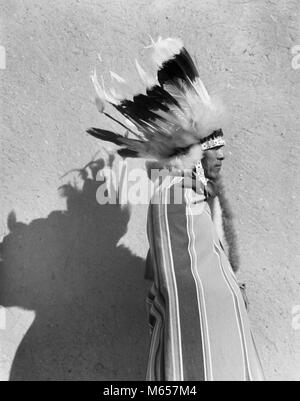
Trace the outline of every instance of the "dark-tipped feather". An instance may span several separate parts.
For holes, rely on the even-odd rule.
[[[175,106],[179,108],[180,108],[180,105],[177,100],[161,87],[157,85],[156,85],[151,88],[147,89],[146,94],[150,97],[154,99],[158,102],[163,104],[169,107],[169,105]]]
[[[85,131],[89,134],[98,139],[111,142],[119,146],[122,146],[124,137],[122,135],[114,133],[114,132],[106,130],[96,128],[92,127]]]
[[[117,152],[121,157],[126,158],[135,158],[139,157],[139,153],[133,150],[132,150],[125,148],[121,148],[123,149],[119,149]]]
[[[190,86],[190,81],[194,81],[199,75],[196,67],[188,52],[187,52],[185,48],[182,48],[181,52],[170,59],[164,62],[162,66],[159,70],[157,75],[159,83],[163,86],[164,84],[172,82],[177,86],[181,87],[181,82],[179,81],[183,81]]]
[[[94,128],[89,128],[86,132],[96,138],[115,144],[123,148],[117,151],[120,156],[125,158],[126,157],[140,157],[139,153],[145,151],[145,142],[139,140],[128,138],[110,131],[100,129],[92,127]]]

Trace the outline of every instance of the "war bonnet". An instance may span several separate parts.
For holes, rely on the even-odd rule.
[[[190,55],[183,45],[181,40],[173,38],[163,39],[159,38],[157,42],[152,41],[152,59],[157,71],[156,76],[152,77],[136,62],[136,69],[146,88],[144,93],[134,95],[132,99],[126,98],[114,88],[107,91],[104,86],[104,79],[100,85],[95,70],[91,78],[97,94],[96,104],[99,111],[112,118],[104,109],[107,102],[125,117],[124,124],[119,122],[127,131],[125,135],[90,127],[87,132],[97,138],[115,143],[119,146],[118,153],[123,157],[138,157],[157,160],[168,166],[174,166],[185,169],[192,168],[201,157],[201,151],[225,144],[223,137],[222,127],[226,116],[222,104],[217,98],[210,96],[199,76],[198,70]],[[114,79],[125,85],[131,85],[116,73],[110,72]],[[129,131],[136,138],[128,138]]]

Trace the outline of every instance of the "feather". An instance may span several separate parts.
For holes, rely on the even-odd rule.
[[[113,133],[115,132],[100,129],[92,127],[93,128],[89,128],[86,132],[91,135],[99,139],[113,143],[119,146],[127,146],[127,148],[132,150],[141,154],[145,154],[149,147],[148,143],[143,141],[129,138],[123,136],[119,134]]]
[[[161,85],[163,85],[166,83],[172,83],[176,86],[181,88],[183,83],[185,85],[190,85],[199,75],[196,66],[187,52],[183,47],[178,55],[174,55],[170,59],[165,61],[163,65],[159,68],[158,73],[158,80]]]
[[[148,88],[149,88],[156,85],[157,84],[157,80],[153,77],[152,77],[148,74],[146,72],[140,65],[137,60],[136,58],[135,61],[135,65],[138,73],[142,81],[146,86]]]
[[[95,103],[98,110],[101,114],[104,112],[105,108],[105,102],[97,95],[95,98]]]
[[[102,101],[106,101],[112,104],[116,105],[119,103],[118,99],[114,98],[113,96],[109,96],[106,92],[104,86],[103,76],[102,79],[103,86],[101,86],[98,80],[96,71],[95,69],[92,75],[91,74],[91,79],[94,86],[96,92],[98,96]]]
[[[111,78],[116,80],[116,81],[120,83],[124,83],[124,84],[126,83],[125,79],[121,77],[121,76],[117,74],[112,71],[110,71]]]
[[[159,37],[157,41],[158,42],[152,42],[153,51],[153,55],[152,58],[155,64],[159,67],[165,62],[180,52],[183,47],[183,44],[181,40],[173,38],[168,38],[164,40],[160,37]]]
[[[114,87],[110,88],[110,92],[113,96],[116,99],[120,102],[126,98],[133,98],[134,94],[132,90],[132,86],[129,85],[129,84],[124,78],[112,71],[110,71],[111,78],[114,83]]]
[[[119,134],[117,134],[113,132],[92,127],[92,128],[87,129],[86,132],[91,135],[98,139],[105,140],[120,146],[123,145],[122,138],[123,140],[123,136]]]
[[[115,88],[110,88],[110,92],[113,97],[119,101],[122,101],[124,99],[124,95],[118,92],[117,92]]]
[[[135,158],[139,157],[139,153],[133,150],[130,150],[126,148],[121,148],[123,149],[120,149],[116,152],[123,158]]]

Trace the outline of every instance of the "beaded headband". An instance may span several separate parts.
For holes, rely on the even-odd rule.
[[[221,129],[214,131],[214,132],[203,140],[201,142],[201,147],[203,151],[206,150],[221,146],[224,146],[226,143],[223,137],[223,133],[222,129]]]

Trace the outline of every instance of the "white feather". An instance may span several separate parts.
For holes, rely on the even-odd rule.
[[[203,103],[207,105],[211,105],[211,99],[205,86],[202,80],[198,77],[197,76],[194,83],[192,83],[193,86],[200,97]]]
[[[112,87],[111,89],[110,87],[110,92],[111,94],[114,98],[119,100],[120,101],[124,99],[124,96],[118,92],[117,93],[116,89]]]
[[[151,77],[140,65],[137,60],[136,58],[135,60],[135,65],[138,73],[143,83],[149,88],[157,84],[157,82],[156,78]]]
[[[159,67],[167,60],[172,58],[173,57],[177,54],[179,54],[183,47],[183,43],[181,40],[173,38],[161,39],[161,37],[159,37],[157,41],[152,46],[154,51],[153,52],[152,58],[155,64]]]
[[[95,98],[95,103],[97,108],[100,113],[103,113],[105,108],[105,103],[97,94]]]
[[[136,129],[136,125],[130,120],[127,118],[125,118],[125,123],[128,127],[132,129]]]
[[[118,99],[108,95],[105,90],[104,85],[103,76],[102,79],[103,86],[101,86],[98,80],[96,70],[93,71],[95,72],[91,75],[91,79],[94,86],[96,92],[98,96],[102,101],[106,101],[113,104],[117,105],[119,103]]]
[[[147,46],[144,46],[145,49],[151,48],[155,45],[155,41],[153,39],[151,35],[148,35],[151,42],[151,44]],[[161,39],[161,37],[158,38]]]
[[[110,71],[111,78],[116,80],[117,82],[126,84],[126,83],[125,79],[116,73],[112,71]]]

